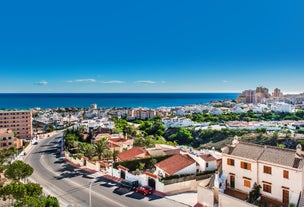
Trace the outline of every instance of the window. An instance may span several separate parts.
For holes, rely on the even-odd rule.
[[[285,170],[283,170],[283,178],[284,178],[288,179],[289,177],[289,171]]]
[[[271,193],[271,184],[265,183],[263,185],[263,191],[266,192]]]
[[[235,166],[234,165],[234,159],[227,158],[227,165]]]
[[[272,168],[268,166],[264,166],[264,173],[268,174],[272,174]]]
[[[244,179],[244,186],[250,188],[251,188],[251,184],[250,180],[248,180]]]
[[[208,164],[209,165],[207,161],[206,163],[206,168],[208,168]]]
[[[241,162],[241,168],[248,170],[251,170],[251,164],[246,162]]]

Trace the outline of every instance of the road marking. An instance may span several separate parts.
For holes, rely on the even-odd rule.
[[[56,175],[60,175],[60,173],[56,173],[46,162],[47,159],[51,164],[49,157],[44,154],[46,153],[43,153],[40,157],[39,162],[40,160],[41,165],[52,174]],[[122,207],[126,207],[120,203],[113,200],[107,197],[92,190],[92,194],[93,194],[98,197],[102,197],[103,199],[108,201],[116,205],[117,206]],[[81,185],[80,185],[76,182],[70,179],[68,181],[66,178],[66,181],[73,184],[74,186],[72,187],[76,187],[78,188],[80,187],[84,189],[85,191],[89,191],[89,189],[87,188],[83,188],[85,186]],[[50,182],[49,185],[54,186]],[[50,144],[51,141],[50,141],[46,144]],[[46,159],[44,158],[43,160],[43,157],[46,157]],[[49,189],[49,191],[53,191],[51,190]],[[38,176],[40,177],[39,174]],[[60,196],[59,197],[62,199]],[[89,192],[88,193],[89,195]]]

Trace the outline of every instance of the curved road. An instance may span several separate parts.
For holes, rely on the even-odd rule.
[[[39,183],[44,189],[47,194],[57,197],[61,204],[61,206],[67,206],[71,205],[75,207],[89,207],[89,196],[90,194],[89,187],[92,182],[92,207],[140,207],[144,206],[149,207],[183,207],[188,206],[165,198],[154,195],[147,197],[135,192],[129,192],[123,189],[117,189],[116,184],[101,177],[94,180],[88,172],[80,170],[75,172],[76,168],[63,161],[60,161],[56,156],[56,152],[59,146],[58,142],[61,140],[62,132],[59,132],[57,135],[41,140],[38,145],[33,145],[24,160],[34,168],[34,172],[30,178],[30,181]]]

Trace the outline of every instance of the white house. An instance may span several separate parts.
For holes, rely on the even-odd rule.
[[[271,105],[271,110],[275,112],[282,113],[294,113],[295,111],[295,106],[293,105],[282,102],[276,102]]]
[[[177,154],[170,157],[160,162],[155,164],[156,169],[154,173],[156,175],[160,177],[165,177],[171,175],[193,174],[196,174],[197,164],[190,156],[186,155]]]
[[[223,114],[223,111],[221,109],[217,108],[214,108],[214,107],[210,109],[209,112],[211,115],[219,115]]]
[[[217,168],[217,158],[212,155],[211,153],[193,154],[189,153],[188,155],[194,160],[198,163],[197,168],[197,172],[201,172],[208,171],[216,170]]]
[[[255,182],[262,187],[261,190],[262,197],[269,198],[285,204],[294,203],[292,204],[297,204],[304,186],[304,172],[303,174],[304,159],[301,145],[298,145],[296,150],[288,149],[283,149],[276,147],[239,142],[234,138],[233,144],[222,149],[222,165],[223,175],[227,177],[227,181],[224,181],[228,188],[236,189],[245,193],[250,193]]]
[[[162,121],[166,126],[167,127],[184,127],[193,126],[194,124],[194,123],[191,119],[182,117],[175,117],[170,119],[168,118],[162,119]]]

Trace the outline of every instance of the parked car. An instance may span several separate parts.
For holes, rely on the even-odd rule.
[[[136,192],[138,192],[144,195],[151,195],[153,192],[153,188],[149,186],[140,186],[136,188]]]
[[[120,182],[118,186],[120,188],[127,188],[129,190],[135,190],[139,185],[138,180],[129,178],[130,179],[126,179]]]

